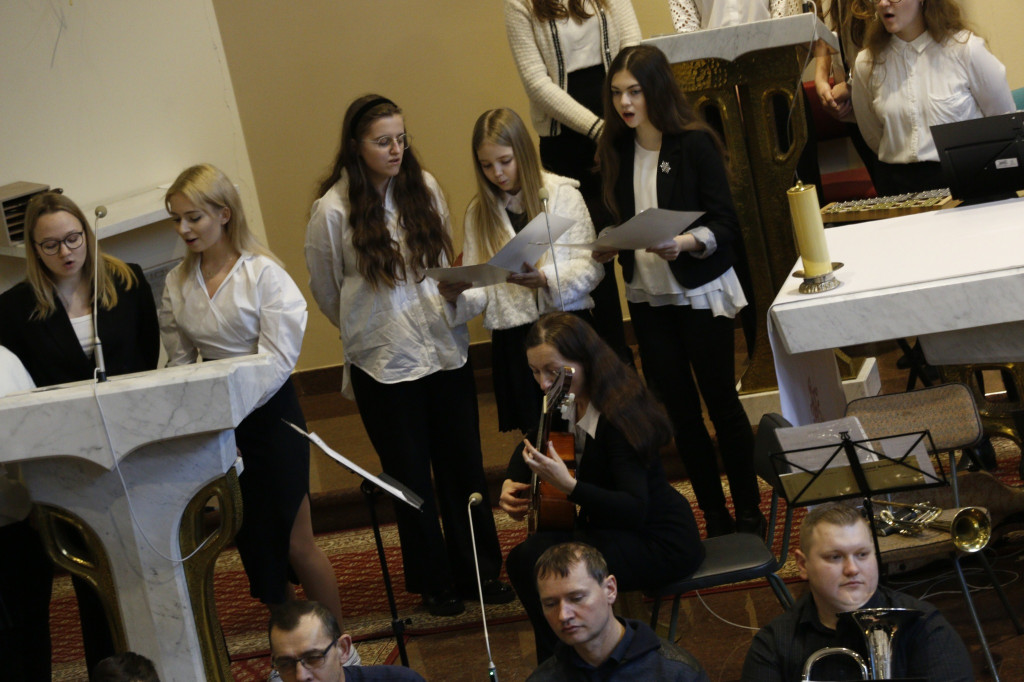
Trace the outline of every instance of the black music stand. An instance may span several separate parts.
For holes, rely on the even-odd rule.
[[[860,440],[852,440],[846,430],[820,444],[769,454],[788,505],[802,506],[862,496],[880,570],[884,573],[871,496],[927,488],[946,484],[945,473],[940,461],[937,474],[928,453],[934,450],[930,432],[924,431]]]
[[[390,577],[374,498],[383,493],[420,511],[424,500],[402,483],[384,473],[377,475],[372,474],[327,446],[317,434],[307,432],[286,420],[282,420],[309,440],[330,457],[363,479],[360,488],[368,505],[387,598],[391,615],[391,624],[402,665],[409,668],[409,661],[404,639],[404,628],[408,621],[399,617],[392,584]]]

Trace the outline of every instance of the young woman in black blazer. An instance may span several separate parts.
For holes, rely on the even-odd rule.
[[[511,457],[499,504],[513,519],[522,519],[527,513],[532,472],[568,496],[579,507],[572,529],[538,531],[510,552],[507,559],[508,575],[533,624],[539,662],[550,656],[557,639],[543,615],[534,577],[534,563],[546,548],[573,539],[597,546],[624,591],[657,586],[691,574],[705,557],[689,502],[669,484],[660,460],[660,451],[672,438],[672,428],[663,408],[643,385],[634,370],[626,366],[587,323],[572,313],[556,312],[542,316],[527,333],[525,342],[528,363],[540,387],[548,392],[559,369],[571,366],[575,372],[571,384],[575,405],[566,416],[566,428],[575,435],[576,469],[574,478],[551,444],[536,448],[533,435]]]
[[[605,202],[620,223],[649,208],[704,212],[704,216],[683,233],[650,249],[617,253],[624,277],[631,316],[647,384],[665,405],[674,428],[676,443],[704,515],[708,537],[738,530],[763,534],[764,518],[759,509],[760,497],[753,466],[753,433],[735,388],[734,317],[748,302],[734,267],[742,251],[742,238],[732,199],[720,143],[704,122],[699,121],[681,93],[663,53],[651,46],[635,46],[622,50],[609,68],[604,95],[606,125],[598,145]],[[718,439],[736,511],[735,523],[728,511],[719,476],[714,445],[702,418],[701,396],[707,406]],[[615,252],[595,253],[597,260],[608,261]]]
[[[96,365],[93,356],[93,288],[94,236],[88,220],[77,205],[62,194],[47,192],[32,198],[26,210],[26,279],[0,296],[0,343],[18,356],[38,387],[93,378]],[[155,302],[140,267],[103,254],[99,269],[98,322],[108,376],[157,368],[160,345]],[[115,653],[101,601],[84,580],[72,577],[79,604],[87,664],[91,670],[102,659]],[[19,539],[17,548],[6,544],[0,551],[3,556],[18,556],[36,544],[33,537]],[[49,639],[32,643],[40,648],[26,655],[49,657]],[[49,615],[44,612],[35,616],[45,620]],[[48,594],[37,603],[46,604]]]

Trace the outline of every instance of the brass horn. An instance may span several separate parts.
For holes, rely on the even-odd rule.
[[[913,535],[927,528],[949,533],[954,544],[960,551],[971,553],[981,550],[988,544],[992,532],[991,519],[986,509],[975,507],[961,507],[950,519],[940,519],[943,510],[926,502],[913,504],[872,499],[872,504],[891,507],[898,507],[913,510],[910,518],[900,518],[889,509],[883,509],[876,514],[876,518],[883,526],[891,528],[904,535]]]
[[[850,618],[864,636],[869,656],[870,667],[861,655],[845,647],[831,647],[820,649],[812,654],[805,662],[800,682],[810,682],[812,669],[818,660],[827,656],[837,654],[845,655],[853,659],[860,668],[863,680],[884,680],[892,677],[893,643],[897,634],[912,620],[920,616],[921,612],[913,609],[899,608],[869,608],[838,614],[842,618]]]

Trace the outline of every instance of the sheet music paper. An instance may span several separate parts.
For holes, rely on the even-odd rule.
[[[550,220],[551,232],[551,240],[556,242],[576,222],[571,219],[549,213],[545,219],[545,213],[540,213],[532,220],[486,263],[482,264],[427,269],[424,274],[436,280],[456,283],[461,282],[469,282],[474,287],[486,286],[505,282],[510,274],[522,272],[524,263],[535,264],[549,248],[547,224]]]
[[[421,508],[423,500],[409,490],[402,490],[404,486],[394,479],[384,474],[377,476],[364,469],[331,448],[314,432],[307,432],[296,425],[286,420],[282,420],[289,426],[301,434],[317,446],[327,455],[354,473],[372,482],[397,499],[404,502],[417,510]]]
[[[595,251],[624,250],[633,250],[650,248],[682,233],[704,214],[704,212],[680,211],[657,208],[652,208],[643,211],[617,227],[608,227],[602,230],[595,242],[585,243],[561,244],[567,246]]]

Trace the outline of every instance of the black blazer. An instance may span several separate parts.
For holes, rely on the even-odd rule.
[[[36,299],[28,282],[22,282],[0,295],[0,343],[18,356],[38,387],[93,378],[95,362],[83,352],[66,311],[61,306],[45,320],[30,320]],[[159,358],[160,342],[156,308],[151,289],[138,264],[129,264],[138,282],[129,291],[114,277],[119,303],[111,310],[98,309],[98,324],[108,376],[155,369]]]
[[[680,576],[693,572],[703,559],[704,553],[695,519],[689,503],[668,481],[659,455],[646,465],[621,433],[602,415],[599,419],[595,438],[588,436],[576,472],[577,484],[569,499],[579,506],[576,525],[581,530],[621,530],[635,533],[649,544],[660,548],[663,554],[674,557]],[[522,443],[515,450],[508,464],[506,475],[511,480],[527,483],[531,481],[531,473],[522,456]]]
[[[715,280],[737,262],[737,251],[742,252],[742,237],[723,160],[710,135],[704,131],[697,130],[664,135],[658,161],[657,192],[659,208],[686,211],[702,211],[706,214],[691,227],[705,226],[715,234],[717,250],[707,258],[698,258],[685,253],[668,265],[681,286],[691,289]],[[616,203],[623,222],[636,214],[633,185],[634,175],[634,136],[626,135],[617,146],[621,167],[615,187]],[[621,251],[618,256],[625,282],[633,280],[634,251]]]

